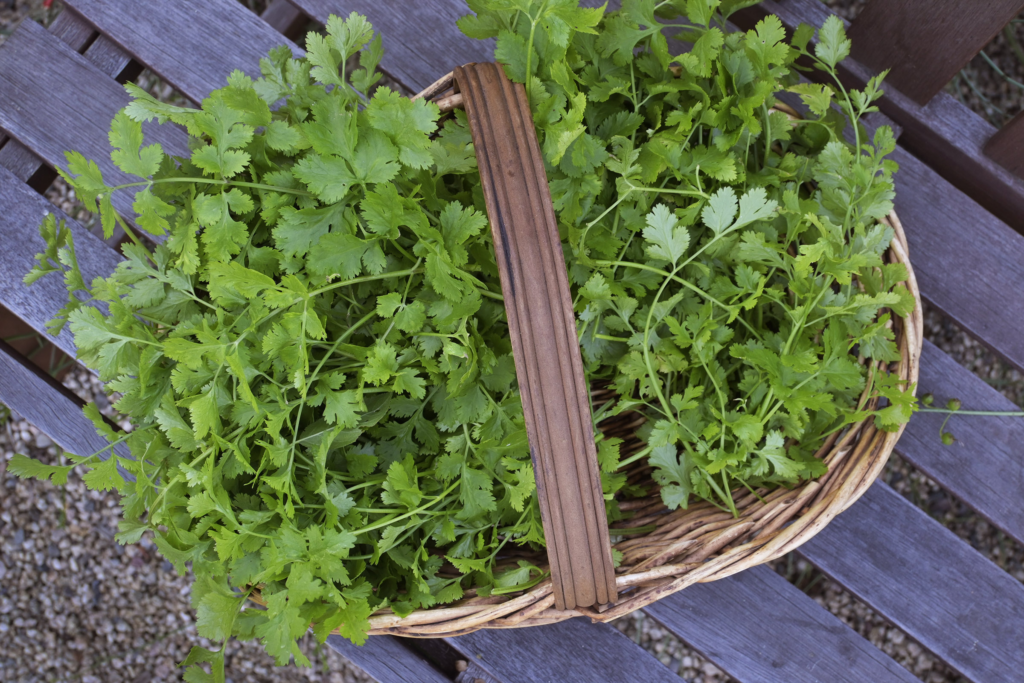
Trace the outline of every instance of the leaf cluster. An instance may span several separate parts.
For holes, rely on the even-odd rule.
[[[197,110],[167,105],[129,84],[134,101],[111,122],[112,162],[136,180],[110,186],[96,164],[70,152],[65,176],[110,232],[118,221],[133,235],[136,226],[158,242],[152,249],[141,238],[122,247],[125,258],[111,276],[86,283],[79,272],[70,231],[49,215],[41,229],[48,246],[27,281],[62,272],[71,297],[52,328],[71,327],[81,360],[97,371],[134,430],[107,436],[127,443],[133,458],[84,459],[91,484],[115,483],[125,496],[120,542],[135,542],[149,529],[162,553],[181,571],[193,566],[199,633],[213,640],[259,637],[278,662],[307,661],[295,643],[312,623],[321,640],[335,628],[357,643],[365,641],[369,614],[386,607],[399,615],[477,594],[515,591],[540,579],[537,566],[497,566],[498,553],[517,544],[541,548],[543,535],[507,327],[467,120],[461,114],[446,120],[438,134],[438,107],[375,85],[381,44],[364,18],[331,19],[325,35],[311,34],[302,60],[280,47],[261,62],[262,77],[254,81],[238,71]],[[189,158],[172,158],[157,145],[144,146],[141,123],[152,119],[184,126],[192,138]],[[197,649],[190,657],[191,679],[222,678],[223,653]],[[11,465],[16,473],[65,480],[70,467],[49,468],[19,459]],[[115,213],[109,199],[114,192],[135,193],[133,226]],[[266,610],[243,609],[246,597],[258,586]]]
[[[879,76],[862,91],[845,89],[836,76],[836,66],[850,51],[841,20],[832,16],[819,31],[801,25],[789,41],[779,19],[771,15],[745,34],[724,29],[729,14],[750,2],[710,0],[624,0],[622,10],[604,15],[567,1],[473,0],[475,14],[459,24],[471,37],[494,37],[508,76],[526,84],[547,165],[552,196],[566,243],[581,345],[591,381],[608,381],[619,396],[615,411],[637,410],[649,419],[641,434],[665,503],[673,509],[698,496],[735,512],[731,490],[794,484],[825,472],[815,454],[826,436],[869,416],[883,429],[898,429],[914,409],[913,389],[888,377],[888,364],[899,360],[890,317],[907,315],[914,306],[905,267],[885,260],[894,231],[879,220],[892,211],[894,162],[884,158],[896,147],[891,129],[882,126],[870,137],[861,122],[881,94]],[[807,58],[831,84],[812,83],[802,78],[795,61]],[[778,107],[780,96],[799,101],[806,113],[798,119]],[[883,397],[888,406],[878,411],[860,410],[861,398]],[[670,30],[689,47],[681,55],[666,37]]]

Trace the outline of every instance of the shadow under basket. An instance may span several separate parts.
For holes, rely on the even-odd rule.
[[[640,485],[648,492],[646,498],[620,500],[620,508],[633,516],[610,527],[611,546],[623,556],[613,572],[617,598],[599,606],[557,610],[551,575],[527,591],[483,598],[470,589],[460,601],[441,607],[415,611],[403,617],[384,609],[370,617],[370,634],[429,638],[456,636],[482,629],[516,628],[548,624],[580,616],[603,622],[611,621],[698,582],[711,582],[780,557],[806,542],[865,493],[879,475],[903,430],[888,432],[876,428],[872,417],[831,435],[815,454],[829,467],[825,475],[792,488],[762,489],[754,493],[742,488],[732,492],[738,513],[737,517],[705,501],[692,502],[687,509],[670,510],[663,504],[657,484],[651,478],[652,468],[643,458],[626,470],[629,485]],[[905,264],[909,275],[906,285],[916,301],[914,310],[905,320],[893,315],[889,322],[901,359],[891,363],[858,359],[874,372],[885,371],[915,385],[918,379],[923,327],[920,294],[908,256],[906,235],[894,212],[881,221],[892,228],[895,235],[882,261]],[[646,419],[635,413],[624,413],[598,425],[604,436],[621,438],[623,458],[642,449],[645,444],[635,435]],[[463,97],[450,73],[419,95],[447,111],[463,106]],[[524,559],[547,571],[550,567],[546,552],[518,549],[499,560],[495,572]],[[590,395],[595,405],[614,398],[611,390],[592,386]],[[859,399],[861,409],[877,408],[878,398],[869,398],[868,386]],[[776,108],[795,119],[798,113],[781,104]],[[645,533],[629,533],[635,528],[645,528]],[[261,604],[258,593],[252,599]]]

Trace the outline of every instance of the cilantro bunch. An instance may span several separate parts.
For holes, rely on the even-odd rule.
[[[119,542],[136,542],[146,530],[180,572],[192,563],[199,633],[213,640],[260,637],[279,663],[306,661],[295,642],[311,626],[321,641],[333,630],[363,643],[372,613],[385,607],[400,615],[463,598],[524,591],[545,577],[531,561],[544,541],[499,281],[469,129],[461,110],[442,118],[437,107],[376,86],[382,45],[364,18],[353,14],[308,37],[305,58],[280,47],[261,62],[261,79],[235,73],[197,109],[170,106],[129,84],[134,100],[111,124],[112,162],[137,181],[109,185],[96,164],[72,152],[63,176],[101,220],[107,236],[118,223],[132,239],[115,273],[86,284],[78,267],[71,233],[51,215],[40,229],[48,247],[26,281],[61,272],[70,294],[51,331],[70,325],[81,357],[119,396],[114,406],[134,425],[126,434],[109,428],[93,406],[87,413],[111,442],[110,458],[86,457],[89,485],[124,494]],[[889,317],[911,311],[905,268],[881,261],[893,231],[876,221],[891,210],[893,134],[881,127],[870,145],[860,121],[879,94],[877,80],[861,92],[800,82],[793,60],[802,55],[830,75],[850,47],[837,20],[824,25],[813,54],[806,49],[814,30],[802,26],[789,44],[777,19],[769,18],[748,34],[726,34],[723,22],[738,0],[626,1],[621,12],[579,8],[575,0],[473,0],[460,26],[470,37],[497,37],[497,59],[527,88],[562,234],[587,372],[591,381],[611,388],[616,398],[595,408],[595,424],[612,415],[638,411],[648,419],[629,458],[620,459],[620,440],[597,438],[609,518],[621,518],[614,495],[646,495],[651,491],[626,484],[626,468],[650,462],[663,501],[672,509],[697,497],[733,511],[732,489],[795,484],[824,470],[813,454],[827,435],[870,415],[857,405],[865,384],[890,403],[873,415],[883,429],[905,422],[914,406],[909,390],[870,363],[898,360]],[[141,123],[153,119],[186,127],[192,141],[187,159],[144,144]],[[188,658],[190,680],[223,680],[224,652],[195,648]],[[797,122],[772,107],[784,90],[802,97],[811,114]],[[117,214],[110,199],[114,192],[134,192],[134,227]],[[68,471],[17,460],[11,471],[62,480]],[[693,46],[687,53],[665,39],[668,31]],[[267,609],[242,609],[255,596]],[[123,442],[132,458],[113,452]]]
[[[878,221],[892,210],[894,162],[884,159],[896,146],[890,128],[879,127],[870,143],[860,119],[875,109],[881,77],[872,79],[863,91],[847,90],[836,77],[836,65],[849,53],[850,43],[837,16],[824,23],[812,53],[807,49],[815,30],[803,24],[788,43],[780,20],[770,15],[749,33],[726,33],[725,20],[747,0],[626,0],[618,13],[579,8],[573,0],[469,0],[476,14],[460,20],[461,29],[475,38],[496,37],[496,55],[511,78],[526,84],[566,247],[583,354],[591,380],[608,382],[619,398],[611,412],[638,411],[649,419],[639,433],[646,447],[620,465],[648,456],[665,505],[675,509],[696,495],[736,513],[731,490],[792,485],[824,473],[825,465],[813,455],[828,435],[870,415],[857,406],[866,384],[889,405],[873,414],[881,429],[898,429],[915,407],[911,389],[884,372],[868,372],[869,363],[899,361],[889,316],[910,314],[915,300],[902,283],[909,276],[904,265],[882,263],[894,231]],[[802,82],[796,60],[801,57],[832,77],[833,87]],[[809,111],[800,121],[775,108],[779,94],[797,95]],[[853,126],[853,145],[843,138],[846,126]],[[668,35],[691,46],[684,53]]]
[[[116,221],[134,236],[110,203],[114,192],[135,192],[135,224],[161,243],[151,250],[140,240],[123,248],[125,259],[111,276],[85,284],[77,266],[71,233],[50,215],[41,229],[48,246],[28,280],[62,270],[71,296],[52,331],[69,323],[81,357],[119,397],[114,407],[132,420],[131,433],[105,432],[114,443],[126,442],[133,457],[91,458],[90,484],[122,491],[125,517],[117,540],[134,543],[149,529],[162,553],[181,571],[192,562],[199,632],[210,639],[261,637],[278,662],[306,661],[295,642],[312,622],[320,639],[340,625],[343,635],[363,643],[370,613],[387,605],[398,615],[458,599],[475,585],[477,594],[511,592],[538,581],[542,570],[524,561],[498,571],[495,558],[509,542],[544,544],[500,288],[467,123],[460,113],[438,130],[438,107],[375,86],[382,44],[363,17],[330,20],[325,37],[311,33],[302,60],[281,47],[261,62],[263,77],[254,81],[237,71],[197,109],[170,106],[129,85],[135,101],[111,123],[112,161],[137,181],[111,187],[95,163],[69,152],[66,178],[111,234]],[[172,158],[157,145],[143,146],[141,122],[152,119],[184,125],[192,138],[190,158]],[[223,666],[223,653],[196,649],[189,660]],[[257,585],[267,611],[240,609]]]

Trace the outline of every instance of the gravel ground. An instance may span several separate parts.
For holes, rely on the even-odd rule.
[[[19,480],[5,474],[6,463],[16,451],[53,463],[59,458],[57,449],[31,425],[15,416],[5,424],[0,418],[0,607],[0,681],[94,681],[98,683],[178,679],[177,665],[193,645],[211,645],[196,635],[189,598],[191,577],[178,577],[145,537],[137,546],[122,547],[113,540],[120,512],[116,495],[89,492],[75,473],[62,490],[47,483]],[[926,683],[959,683],[962,679],[905,634],[793,554],[775,563],[776,570]],[[1018,579],[1024,581],[1024,550],[912,467],[894,455],[883,477],[899,492]],[[257,643],[233,643],[229,648],[229,681],[367,681],[340,657],[308,640],[302,647],[314,664],[310,669],[276,668]],[[926,337],[1020,405],[1024,400],[1024,377],[938,313],[926,310]],[[619,619],[614,625],[691,683],[720,683],[733,680],[642,613]],[[1023,90],[1006,81],[978,56],[965,70],[966,75],[950,84],[949,90],[998,125],[1024,106]],[[45,22],[60,10],[59,1],[47,11],[40,0],[0,0],[0,44],[21,16]],[[1017,62],[1013,40],[1001,33],[985,51],[1007,75],[1024,83],[1024,56]],[[47,192],[48,199],[91,228],[96,222],[61,181]],[[74,370],[64,381],[84,398],[103,400],[98,382],[84,371]],[[863,0],[830,0],[826,3],[851,20],[863,5]],[[174,93],[147,71],[139,80],[156,95],[171,99]],[[259,12],[265,0],[249,0],[243,3]],[[1024,24],[1015,24],[1015,39],[1024,41]]]

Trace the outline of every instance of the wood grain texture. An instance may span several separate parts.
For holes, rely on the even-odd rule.
[[[852,23],[849,31],[853,58],[877,72],[891,68],[887,81],[919,104],[925,104],[937,93],[1014,17],[1024,8],[1023,0],[987,0],[968,9],[961,0],[871,0],[861,11]]]
[[[83,54],[91,62],[98,67],[100,71],[117,79],[122,72],[132,63],[132,57],[106,36],[101,34],[96,39]]]
[[[28,182],[43,163],[39,158],[18,141],[11,139],[0,150],[0,165],[9,171],[15,177],[23,182]]]
[[[45,249],[45,243],[38,233],[38,228],[47,212],[55,214],[59,220],[64,220],[72,233],[83,274],[87,282],[98,276],[107,276],[112,272],[121,258],[116,252],[63,213],[4,168],[0,168],[0,242],[2,249],[0,256],[0,303],[36,330],[45,333],[45,325],[64,304],[67,297],[62,278],[57,275],[49,275],[27,288],[21,281],[35,263],[34,256]],[[76,351],[70,331],[66,329],[55,339],[46,335],[58,348],[73,357]]]
[[[111,39],[194,102],[199,102],[213,90],[224,86],[226,77],[234,69],[240,69],[253,77],[259,77],[259,60],[277,45],[287,44],[297,53],[303,52],[236,0],[183,0],[141,3],[133,0],[69,0],[67,4]]]
[[[993,160],[1020,178],[1024,179],[1024,112],[1020,112],[993,135],[985,145],[984,152]]]
[[[886,485],[877,482],[858,502],[797,551],[807,559],[964,676],[978,683],[1019,681],[1024,665],[1024,586]]]
[[[81,52],[95,43],[96,33],[94,29],[72,11],[62,11],[49,27],[49,32],[60,39],[75,51]],[[17,140],[8,140],[6,135],[0,134],[0,165],[8,169],[16,176],[26,182],[39,171],[44,162]],[[102,51],[102,47],[96,53]]]
[[[0,402],[8,406],[41,430],[63,449],[77,455],[90,455],[109,446],[108,442],[97,433],[93,425],[81,412],[83,402],[68,389],[29,363],[7,344],[0,339]],[[128,452],[123,443],[114,449],[120,456],[127,456]],[[110,457],[108,451],[100,457]]]
[[[293,0],[296,5],[317,21],[325,24],[330,14],[346,17],[353,11],[365,15],[382,36],[385,53],[381,68],[411,92],[418,92],[458,65],[493,59],[494,40],[479,41],[470,39],[460,32],[454,21],[469,12],[464,0],[409,0],[381,2],[377,0]]]
[[[505,683],[681,683],[681,679],[657,660],[610,625],[591,623],[584,619],[572,619],[557,624],[505,630],[483,630],[467,635],[444,639],[462,654],[464,659],[475,662],[492,677]]]
[[[944,178],[985,208],[1019,232],[1024,232],[1024,181],[984,153],[983,147],[997,130],[991,124],[946,93],[939,93],[926,106],[922,106],[890,84],[882,84],[886,95],[877,103],[882,111],[904,129],[900,141],[902,147],[933,168]],[[801,22],[820,27],[831,12],[820,0],[765,0],[760,4],[733,15],[732,20],[746,30],[768,13],[776,14],[790,30]],[[861,87],[875,72],[853,59],[846,59],[839,67],[840,76],[847,87]]]
[[[916,683],[917,679],[905,669],[771,569],[763,565],[712,583],[696,584],[644,608],[644,612],[703,654],[731,676],[740,681],[784,681],[788,683],[880,683],[893,681]]]
[[[898,147],[892,157],[901,167],[894,176],[896,193],[895,208],[903,223],[922,296],[1018,368],[1024,368],[1024,336],[1020,332],[1020,322],[1024,317],[1024,238],[973,201],[904,149]]]
[[[919,413],[914,416],[895,448],[903,457],[1018,542],[1024,543],[1024,507],[1021,503],[1021,493],[1024,489],[1024,461],[1021,457],[1021,446],[1024,442],[1024,419],[1009,417],[951,417],[947,427],[958,439],[951,447],[940,444],[939,429],[946,415],[935,413]],[[1017,411],[1021,409],[971,372],[965,369],[931,343],[926,341],[922,355],[919,394],[934,393],[936,406],[943,406],[951,397],[960,399],[965,410]]]
[[[289,0],[272,0],[260,16],[269,25],[292,41],[302,40],[302,31],[309,22],[305,14],[300,10]]]
[[[577,335],[566,269],[546,175],[524,88],[510,82],[498,64],[488,63],[455,68],[454,78],[464,97],[493,236],[534,469],[553,580],[556,608],[565,609],[613,602],[617,595],[587,389]]]
[[[0,127],[51,166],[66,168],[64,150],[75,150],[98,163],[108,184],[119,184],[138,180],[121,172],[110,162],[109,127],[114,115],[131,100],[120,85],[97,67],[34,22],[23,22],[0,48]],[[188,156],[187,134],[176,126],[160,126],[151,121],[142,125],[147,144],[159,141],[167,153]],[[112,198],[115,208],[125,216],[134,217],[132,192],[115,192]],[[38,64],[47,64],[45,69],[38,68]]]
[[[401,639],[390,636],[376,636],[369,638],[363,646],[356,646],[350,641],[338,635],[329,635],[326,641],[326,645],[340,654],[356,666],[380,683],[451,683],[451,679],[441,673],[414,651]]]
[[[54,20],[48,29],[51,33],[77,52],[82,52],[94,38],[97,33],[95,29],[81,18],[78,14],[65,8]]]

